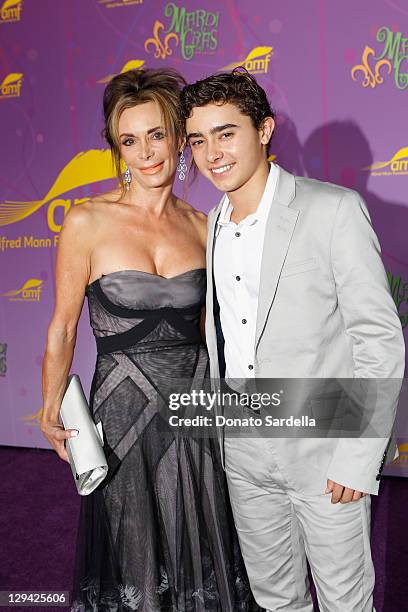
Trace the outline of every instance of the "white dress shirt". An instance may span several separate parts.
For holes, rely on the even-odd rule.
[[[246,217],[237,224],[230,220],[233,207],[226,195],[220,214],[216,230],[214,257],[214,274],[217,296],[220,307],[220,319],[225,341],[226,378],[254,378],[255,338],[262,254],[267,219],[277,183],[278,169],[274,164],[270,164],[270,169],[263,195],[256,211]]]

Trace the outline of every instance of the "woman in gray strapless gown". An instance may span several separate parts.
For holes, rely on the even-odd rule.
[[[64,442],[81,431],[63,429],[58,416],[74,352],[78,320],[86,295],[97,349],[97,360],[90,393],[90,407],[95,422],[102,425],[109,474],[93,493],[81,498],[71,612],[260,612],[250,590],[231,511],[217,437],[169,427],[169,393],[209,388],[208,356],[200,331],[200,319],[205,301],[206,273],[205,269],[206,217],[171,192],[176,171],[182,179],[187,168],[182,153],[186,136],[178,116],[180,85],[185,81],[173,69],[133,70],[114,76],[104,91],[105,135],[112,151],[121,188],[97,197],[71,209],[64,220],[59,242],[56,269],[56,298],[54,314],[49,327],[43,369],[44,408],[40,428],[62,460],[69,461]]]
[[[171,279],[131,269],[108,274],[88,285],[86,293],[98,355],[91,393],[91,407],[95,422],[102,422],[105,440],[104,448],[109,466],[108,477],[92,495],[82,498],[77,546],[73,610],[157,612],[167,610],[175,612],[234,611],[259,610],[252,597],[237,539],[216,439],[177,436],[169,430],[164,431],[160,411],[168,389],[177,378],[191,380],[195,388],[203,388],[208,376],[208,355],[200,336],[199,325],[200,312],[205,300],[206,271],[196,268]]]

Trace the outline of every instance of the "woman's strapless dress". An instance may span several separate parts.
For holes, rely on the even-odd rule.
[[[259,611],[251,593],[238,542],[228,498],[226,480],[220,463],[218,441],[209,437],[182,437],[164,429],[160,409],[173,380],[193,380],[195,389],[208,382],[208,355],[199,333],[200,312],[205,300],[206,273],[204,269],[195,269],[171,278],[134,270],[125,270],[108,274],[87,286],[87,295],[91,322],[97,345],[97,361],[91,389],[90,404],[95,423],[101,421],[104,434],[104,448],[108,463],[108,476],[92,494],[81,499],[71,611],[122,612],[132,610],[147,612]]]

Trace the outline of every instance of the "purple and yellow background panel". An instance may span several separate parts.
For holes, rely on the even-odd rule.
[[[172,2],[149,0],[0,0],[0,113],[2,144],[0,195],[0,444],[48,447],[39,427],[42,409],[41,368],[48,324],[52,315],[55,293],[55,258],[60,229],[67,210],[113,185],[112,158],[102,138],[102,90],[111,76],[131,68],[172,66],[181,71],[189,82],[213,73],[244,64],[266,90],[277,115],[277,129],[272,144],[272,158],[293,173],[335,182],[357,190],[365,197],[382,246],[384,262],[404,330],[408,328],[408,134],[405,126],[408,97],[408,7],[405,0],[344,0],[340,3],[318,0],[279,2],[275,0],[193,0]],[[73,367],[89,390],[96,354],[86,303],[78,327],[78,338]],[[216,204],[221,194],[199,177],[188,189],[187,198],[196,208],[207,211]],[[398,427],[401,456],[398,463],[387,469],[390,474],[408,474],[408,428],[404,411],[400,409]],[[177,184],[176,192],[184,196],[184,186]]]

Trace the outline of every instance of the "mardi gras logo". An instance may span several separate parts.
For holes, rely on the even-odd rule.
[[[408,88],[408,38],[402,36],[402,32],[394,32],[387,27],[381,27],[377,32],[376,37],[378,42],[384,43],[382,52],[378,55],[378,59],[381,60],[386,57],[390,61],[392,62],[394,73],[394,82],[397,88],[401,90]],[[403,71],[405,67],[405,73]]]
[[[369,87],[374,88],[378,85],[384,83],[384,78],[380,72],[382,67],[387,67],[386,73],[389,74],[391,71],[391,63],[387,60],[375,60],[373,67],[370,66],[369,59],[371,57],[375,59],[375,53],[373,49],[367,46],[366,45],[362,57],[362,64],[357,65],[352,68],[351,73],[353,80],[357,80],[357,74],[361,72],[363,76],[362,85],[364,87]]]
[[[22,73],[9,73],[3,80],[0,86],[0,99],[20,97],[21,93],[21,87],[22,83],[23,75]]]
[[[114,178],[116,175],[110,150],[91,150],[77,154],[61,171],[54,183],[42,200],[24,202],[18,201],[7,201],[0,204],[0,226],[15,223],[31,215],[48,203],[47,219],[49,229],[54,232],[60,232],[62,225],[56,222],[55,215],[57,209],[62,209],[64,217],[72,205],[77,205],[89,199],[85,198],[79,199],[75,198],[73,202],[70,198],[61,200],[60,196],[76,188]]]
[[[240,66],[244,66],[251,74],[267,74],[270,60],[273,53],[273,47],[261,46],[255,48],[248,54],[246,58],[240,61],[229,64],[218,71],[228,71]]]
[[[153,27],[153,37],[148,38],[145,43],[145,49],[148,54],[153,47],[156,58],[165,59],[172,54],[173,48],[180,47],[182,58],[189,61],[197,54],[210,54],[215,52],[218,44],[217,36],[219,24],[219,13],[211,12],[204,9],[198,9],[190,12],[170,1],[165,8],[163,16],[171,20],[166,31],[163,21],[156,20]]]
[[[361,74],[360,82],[363,87],[367,87],[374,88],[384,83],[384,77],[394,71],[394,84],[398,89],[403,90],[408,87],[408,38],[404,38],[401,32],[395,32],[385,26],[378,29],[376,36],[377,42],[382,43],[384,48],[376,53],[371,46],[366,46],[362,55],[362,63],[354,66],[351,70],[352,79],[357,81]]]
[[[20,21],[21,16],[22,4],[22,0],[5,0],[2,5],[0,11],[0,23],[7,23]]]
[[[154,24],[153,31],[153,37],[148,38],[145,42],[144,47],[146,52],[149,53],[150,46],[154,46],[154,54],[155,58],[166,59],[167,56],[172,56],[173,50],[170,46],[170,41],[175,40],[175,47],[178,47],[179,39],[176,33],[169,33],[164,36],[162,41],[161,39],[161,35],[164,30],[164,24],[157,19]]]
[[[43,281],[39,279],[31,278],[26,281],[22,287],[16,290],[11,290],[6,292],[2,294],[1,293],[2,297],[8,297],[10,302],[11,301],[39,302],[40,298]]]
[[[107,83],[117,74],[121,74],[130,70],[136,70],[140,69],[144,66],[145,62],[144,60],[130,60],[123,66],[119,73],[113,74],[111,74],[97,81],[99,83]]]
[[[404,147],[397,151],[390,160],[377,162],[369,166],[362,168],[362,170],[371,171],[372,176],[391,175],[408,175],[408,147]]]

